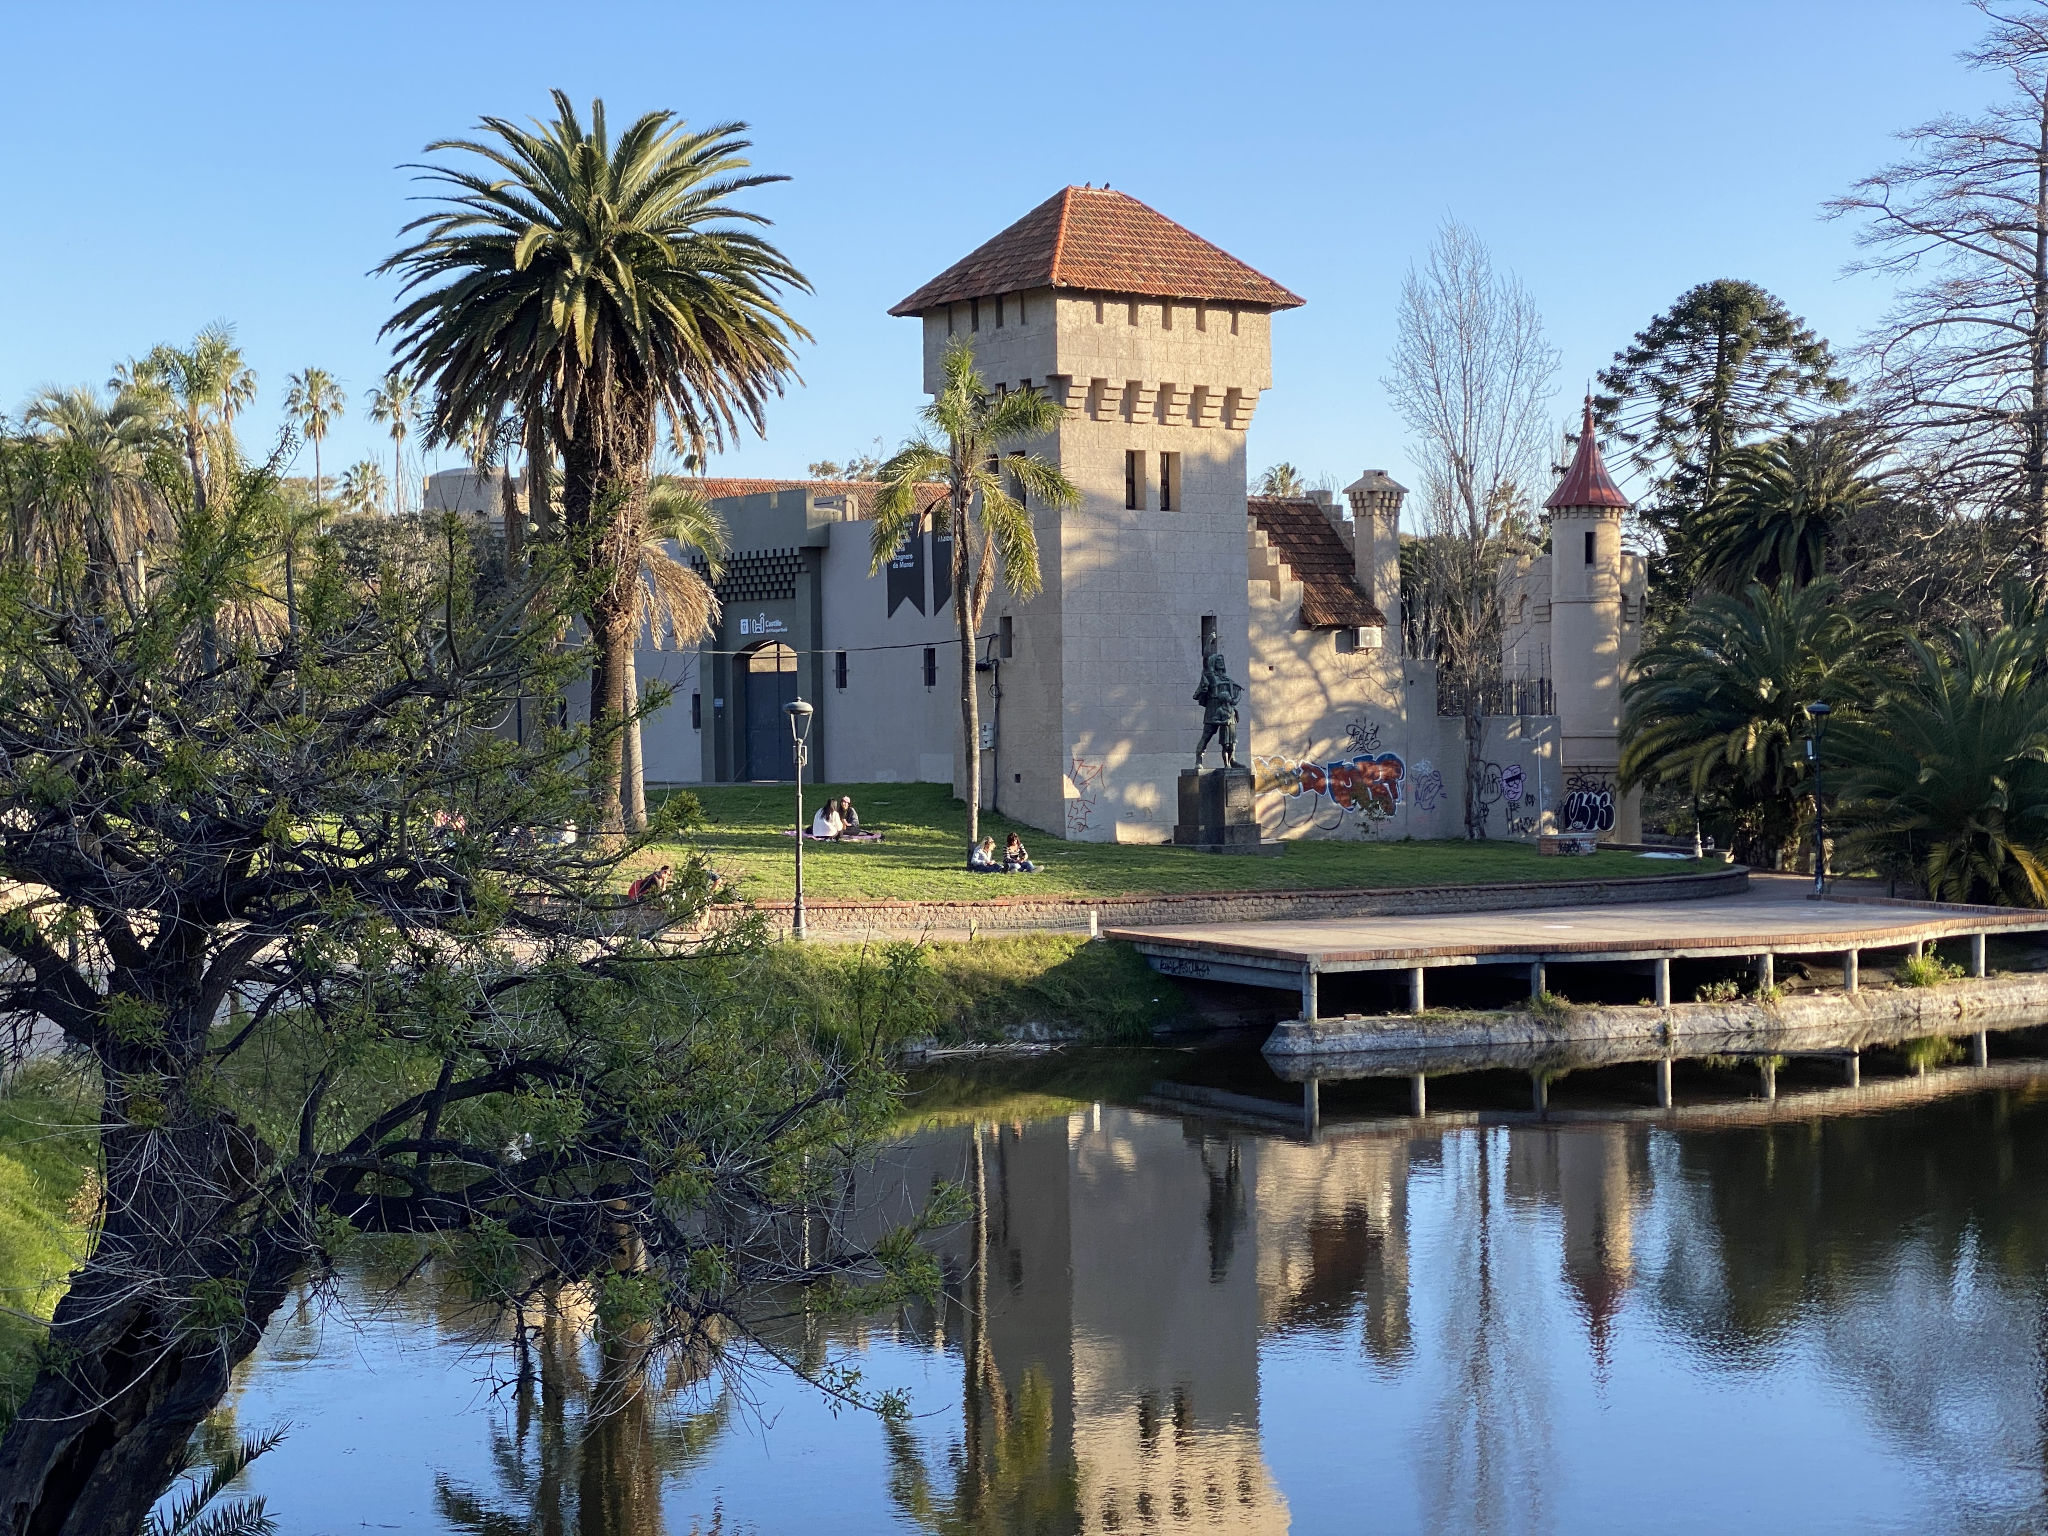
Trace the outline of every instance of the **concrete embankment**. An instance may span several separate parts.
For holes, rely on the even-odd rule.
[[[1264,1052],[1292,1074],[1324,1058],[1425,1056],[1451,1049],[1579,1051],[1597,1058],[1605,1045],[1619,1058],[1650,1048],[1686,1056],[1722,1052],[1849,1050],[1929,1036],[1958,1036],[2048,1022],[2048,974],[2019,974],[1955,981],[1927,987],[1868,988],[1854,993],[1825,991],[1657,1007],[1561,1005],[1553,1008],[1395,1015],[1347,1015],[1278,1024]]]

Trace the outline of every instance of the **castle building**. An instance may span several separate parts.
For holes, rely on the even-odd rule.
[[[1206,656],[1218,650],[1241,685],[1239,758],[1254,769],[1258,818],[1267,837],[1462,837],[1467,773],[1489,837],[1575,829],[1627,841],[1638,833],[1614,786],[1620,679],[1641,624],[1642,569],[1619,545],[1621,498],[1588,431],[1549,508],[1555,554],[1512,567],[1503,589],[1519,673],[1490,706],[1478,754],[1468,753],[1461,715],[1441,713],[1434,662],[1403,654],[1398,523],[1404,488],[1372,470],[1337,496],[1250,497],[1245,434],[1271,381],[1270,325],[1300,297],[1124,192],[1069,186],[913,292],[890,311],[920,323],[925,389],[938,390],[947,346],[965,337],[990,388],[1043,391],[1062,411],[1047,439],[1012,446],[1054,459],[1081,493],[1073,508],[1033,508],[1043,588],[1027,600],[995,587],[979,643],[984,797],[1008,816],[1072,839],[1159,842],[1172,837],[1178,773],[1190,765],[1202,715],[1190,697]],[[641,676],[670,683],[678,701],[644,727],[648,778],[678,782],[788,778],[791,758],[783,706],[799,693],[817,706],[811,757],[820,780],[963,782],[948,539],[927,524],[881,572],[871,574],[864,504],[880,487],[860,482],[706,480],[735,537],[717,588],[724,610],[719,632],[692,653],[642,650]]]

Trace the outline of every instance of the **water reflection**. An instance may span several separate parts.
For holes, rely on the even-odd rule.
[[[967,1183],[974,1213],[941,1246],[946,1295],[937,1307],[825,1330],[791,1318],[781,1345],[856,1351],[876,1386],[910,1385],[925,1416],[897,1426],[808,1411],[798,1388],[763,1382],[754,1432],[712,1385],[674,1377],[637,1394],[612,1377],[571,1327],[540,1342],[538,1380],[470,1416],[470,1450],[436,1453],[432,1530],[652,1535],[730,1516],[735,1528],[1014,1533],[1175,1531],[1722,1529],[1738,1524],[1821,1530],[2033,1529],[2048,1511],[2048,1102],[2032,1090],[1976,1093],[1895,1112],[1690,1132],[1626,1123],[1290,1139],[1106,1104],[1046,1119],[934,1132],[892,1152],[867,1191],[875,1223],[939,1178]],[[303,1432],[260,1468],[288,1530],[304,1529],[287,1474],[334,1451]],[[248,1379],[252,1399],[279,1365],[275,1346]]]

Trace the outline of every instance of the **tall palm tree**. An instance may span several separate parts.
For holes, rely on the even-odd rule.
[[[188,471],[192,479],[193,511],[203,516],[208,502],[209,478],[223,471],[215,439],[221,439],[219,446],[231,447],[234,416],[254,401],[258,377],[247,364],[230,325],[218,321],[202,330],[187,349],[161,344],[125,371],[135,387],[161,389],[175,404],[179,416]],[[116,386],[123,384],[123,370],[116,369]]]
[[[1931,640],[1909,637],[1907,672],[1863,722],[1850,721],[1829,743],[1848,766],[1840,781],[1838,818],[1850,858],[1885,868],[1914,870],[1928,896],[1938,900],[2048,906],[2048,688],[2041,679],[2048,664],[2048,623],[2034,610],[2009,602],[2006,625],[1986,636],[1968,624]]]
[[[1647,782],[1680,783],[1696,798],[1724,806],[1736,820],[1736,858],[1775,867],[1796,832],[1805,780],[1803,741],[1810,731],[1805,705],[1827,699],[1846,723],[1872,690],[1874,649],[1886,636],[1843,606],[1839,584],[1826,578],[1800,589],[1788,580],[1773,590],[1753,585],[1742,595],[1705,594],[1678,618],[1660,641],[1637,655],[1634,675],[1625,687],[1620,776],[1625,787]]]
[[[1884,457],[1884,446],[1840,419],[1814,423],[1728,454],[1721,486],[1704,511],[1689,541],[1699,553],[1695,584],[1713,590],[1738,593],[1752,582],[1775,587],[1783,577],[1803,586],[1823,574],[1828,543],[1842,520],[1874,502],[1882,492],[1872,474]]]
[[[370,420],[386,425],[395,447],[392,478],[394,515],[402,516],[405,511],[403,448],[418,407],[418,380],[414,375],[395,365],[368,394]]]
[[[150,473],[151,456],[171,450],[164,415],[164,394],[148,388],[132,387],[105,398],[89,387],[50,389],[35,397],[25,414],[27,425],[46,450],[41,469],[41,502],[29,540],[31,558],[53,567],[70,551],[83,553],[89,582],[104,601],[121,587],[129,562],[153,531],[156,497]]]
[[[404,279],[405,302],[383,329],[396,336],[399,360],[434,388],[433,434],[450,443],[473,418],[541,414],[562,460],[561,511],[570,550],[594,578],[585,616],[592,635],[593,788],[603,826],[620,825],[625,672],[633,637],[633,579],[645,540],[645,492],[659,418],[666,418],[676,439],[700,455],[745,427],[761,432],[767,402],[793,371],[793,344],[808,335],[781,307],[779,291],[809,285],[774,245],[736,225],[768,222],[731,201],[734,194],[785,178],[746,173],[744,125],[730,122],[692,133],[669,111],[643,114],[613,143],[600,100],[586,130],[566,94],[556,90],[554,120],[527,126],[485,117],[482,139],[439,141],[428,148],[478,158],[481,167],[422,165],[424,176],[446,189],[441,207],[406,226],[417,238],[379,267]]]
[[[928,509],[952,533],[952,585],[959,650],[960,688],[969,841],[978,841],[981,788],[976,642],[999,569],[1008,591],[1026,599],[1042,586],[1030,502],[1055,510],[1076,505],[1080,493],[1053,461],[1006,446],[1033,441],[1050,433],[1062,417],[1059,406],[1037,391],[991,392],[976,370],[971,345],[957,337],[944,354],[942,387],[920,416],[929,434],[913,440],[881,467],[882,491],[874,498],[870,572],[879,572],[919,530]],[[943,502],[931,496],[934,481],[944,485]]]
[[[316,510],[323,504],[321,448],[332,422],[346,413],[346,398],[334,377],[324,369],[311,367],[289,377],[290,389],[286,404],[287,413],[314,449],[314,494]]]

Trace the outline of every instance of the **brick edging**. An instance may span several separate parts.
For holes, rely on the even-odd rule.
[[[1747,889],[1749,870],[1737,864],[1710,872],[1576,880],[1309,891],[1228,891],[1100,897],[998,898],[985,901],[806,901],[806,924],[811,929],[881,928],[915,932],[932,929],[1018,930],[1086,927],[1092,911],[1104,927],[1139,924],[1229,922],[1383,914],[1477,911],[1709,898],[1735,894]],[[787,929],[794,902],[776,901],[750,904],[777,930]],[[728,909],[713,907],[707,917]]]

